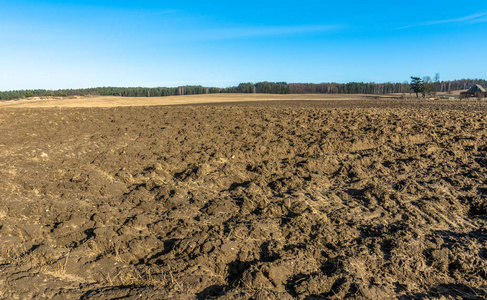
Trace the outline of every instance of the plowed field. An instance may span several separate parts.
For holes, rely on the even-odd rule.
[[[475,101],[406,101],[377,99],[349,101],[296,101],[153,107],[73,108],[0,108],[0,298],[11,299],[408,299],[486,299],[487,292],[487,103]]]

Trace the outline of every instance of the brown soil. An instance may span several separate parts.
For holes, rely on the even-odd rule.
[[[349,101],[271,102],[169,107],[67,108],[1,108],[0,116],[0,298],[11,299],[400,299],[485,299],[487,294],[487,105],[482,102],[436,102],[365,100]]]

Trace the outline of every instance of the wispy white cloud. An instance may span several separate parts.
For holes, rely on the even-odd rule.
[[[487,18],[482,18],[487,16],[487,12],[481,12],[483,13],[478,13],[458,18],[452,19],[441,20],[435,21],[431,21],[417,24],[409,25],[399,28],[398,29],[400,30],[410,28],[412,27],[427,26],[442,24],[449,23],[456,23],[467,22],[474,23],[487,22]]]
[[[332,25],[297,25],[293,26],[279,26],[247,27],[219,28],[215,29],[202,30],[197,34],[204,39],[217,40],[236,39],[247,38],[268,37],[287,36],[314,33],[319,33],[332,31],[338,29],[340,26]]]
[[[475,19],[470,21],[470,23],[483,23],[487,22],[487,16],[484,17]]]

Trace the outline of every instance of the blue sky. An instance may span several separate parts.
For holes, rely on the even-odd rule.
[[[81,1],[29,1],[25,0],[7,1],[0,0],[0,90],[45,88],[49,89],[106,86],[174,86],[190,84],[224,87],[244,82],[273,81],[300,82],[338,82],[361,81],[369,82],[406,81],[411,76],[433,76],[438,72],[443,80],[487,77],[487,1],[401,1],[348,1],[254,1]]]

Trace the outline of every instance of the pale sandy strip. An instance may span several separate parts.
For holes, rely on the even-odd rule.
[[[171,96],[163,97],[116,97],[112,96],[94,97],[90,97],[77,99],[71,98],[62,99],[34,100],[0,101],[0,108],[21,108],[76,107],[110,107],[133,106],[148,106],[171,105],[194,104],[257,101],[290,100],[290,101],[303,100],[362,100],[371,97],[363,95],[337,95],[315,94],[287,94],[283,95],[267,94],[212,94],[208,95]]]

